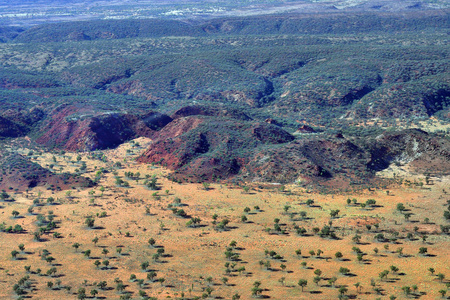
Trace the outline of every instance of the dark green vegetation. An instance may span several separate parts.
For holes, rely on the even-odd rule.
[[[448,40],[447,36],[448,14],[444,12],[428,12],[416,16],[412,13],[399,21],[396,15],[357,14],[353,15],[338,14],[313,17],[264,17],[224,19],[198,24],[162,20],[98,21],[42,25],[22,32],[10,43],[2,45],[0,60],[2,65],[1,86],[10,92],[3,90],[1,95],[9,105],[26,94],[30,102],[50,97],[51,101],[78,101],[97,99],[101,104],[128,108],[151,104],[164,112],[173,111],[174,104],[193,100],[210,104],[236,105],[242,109],[259,108],[258,113],[275,117],[286,116],[285,123],[309,117],[312,112],[329,117],[350,114],[356,117],[424,117],[448,111]]]
[[[445,10],[406,13],[401,17],[388,13],[323,14],[314,16],[294,15],[220,19],[208,21],[144,20],[98,21],[42,25],[20,32],[3,31],[7,43],[0,44],[0,103],[0,134],[4,137],[30,136],[40,144],[70,150],[89,150],[109,148],[139,136],[149,137],[157,141],[148,151],[152,153],[150,161],[175,169],[183,168],[177,180],[207,180],[225,178],[236,175],[243,179],[292,182],[300,176],[328,179],[344,176],[348,182],[366,181],[373,171],[385,168],[405,151],[415,147],[405,137],[396,149],[386,149],[382,143],[390,144],[389,137],[378,145],[370,139],[397,125],[409,127],[415,122],[433,117],[447,121],[450,113],[450,88],[448,38],[449,13]],[[433,141],[437,148],[425,148],[446,158],[446,141],[431,136],[421,140]],[[300,124],[308,124],[317,133],[295,135]],[[207,169],[206,174],[196,175],[199,168]],[[197,104],[183,113],[179,108]],[[423,136],[416,132],[401,135]]]
[[[14,152],[3,151],[0,154],[0,188],[5,190],[14,191],[23,191],[38,186],[44,186],[50,190],[57,190],[66,189],[72,187],[88,187],[93,186],[92,181],[83,177],[76,176],[66,173],[56,175],[49,170],[42,167],[38,164],[30,161],[30,159]]]

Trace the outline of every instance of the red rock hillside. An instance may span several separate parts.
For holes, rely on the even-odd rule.
[[[96,112],[92,107],[86,106],[62,105],[50,113],[51,116],[47,122],[39,131],[39,136],[36,140],[37,143],[50,147],[56,147],[71,151],[105,149],[115,147],[126,141],[139,136],[150,137],[155,130],[171,121],[169,117],[159,113],[149,112],[141,115],[118,112]]]

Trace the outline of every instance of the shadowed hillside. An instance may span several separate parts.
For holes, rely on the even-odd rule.
[[[79,176],[75,176],[69,173],[61,174],[55,174],[36,163],[30,161],[30,159],[19,154],[15,153],[4,152],[0,154],[0,167],[3,173],[0,176],[0,189],[24,191],[37,186],[42,186],[47,187],[52,190],[59,190],[70,189],[74,187],[93,187],[93,182],[89,179]]]

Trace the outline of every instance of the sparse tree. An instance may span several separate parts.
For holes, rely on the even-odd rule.
[[[423,255],[427,254],[428,251],[426,247],[420,247],[419,250],[419,254],[422,255]]]
[[[166,278],[161,278],[163,277],[159,278],[158,279],[158,280],[162,287],[164,285],[165,279]]]
[[[350,270],[349,269],[344,267],[340,267],[339,272],[340,273],[344,275],[346,275],[350,273]]]
[[[357,260],[360,264],[363,260],[363,255],[360,253],[358,253],[357,256]]]
[[[304,287],[308,286],[307,285],[307,280],[303,279],[301,279],[298,281],[298,285],[302,288],[301,289],[303,293]]]
[[[402,289],[407,297],[411,294],[411,288],[408,286],[403,286]]]
[[[228,281],[228,278],[226,277],[222,277],[221,281],[222,281],[224,285],[227,285]]]
[[[120,293],[122,293],[124,291],[125,287],[125,286],[122,282],[118,282],[116,286],[116,290]]]
[[[391,265],[390,268],[394,275],[395,274],[399,271],[399,268],[393,265]]]
[[[338,215],[340,211],[341,210],[336,209],[338,210],[331,210],[330,215],[331,218],[336,218]]]
[[[319,283],[322,278],[320,276],[316,276],[313,278],[313,282],[317,285],[319,285]]]
[[[88,217],[85,219],[85,223],[88,228],[93,228],[94,226],[95,221],[93,217]]]
[[[339,294],[342,295],[343,295],[348,292],[348,290],[345,286],[341,286],[339,289]]]
[[[329,279],[328,282],[332,288],[333,287],[334,287],[336,280],[337,282],[337,277],[333,277]]]
[[[102,263],[98,260],[97,259],[94,263],[94,264],[96,267],[97,269],[100,265]]]
[[[146,271],[149,266],[149,262],[147,261],[143,262],[142,261],[141,266],[140,264],[142,270],[145,271]]]
[[[150,238],[148,241],[149,246],[154,247],[154,246],[156,243],[155,239],[154,238]]]
[[[103,255],[104,253],[105,258],[109,252],[110,251],[106,248],[103,248],[102,253]]]
[[[11,255],[13,259],[17,259],[16,258],[19,253],[17,250],[13,250],[12,252],[11,250]]]
[[[105,260],[102,262],[102,263],[107,269],[110,263],[109,262],[109,260]]]
[[[387,270],[385,270],[380,273],[379,274],[380,279],[383,280],[383,278],[386,278],[386,280],[389,273],[389,271]]]
[[[154,279],[157,275],[155,271],[151,271],[147,273],[147,279],[151,281],[152,283],[154,280]]]
[[[105,281],[101,281],[97,284],[97,288],[98,287],[102,290],[104,290],[106,288],[107,284],[107,282]]]

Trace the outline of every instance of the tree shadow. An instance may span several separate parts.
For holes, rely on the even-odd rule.
[[[19,261],[23,261],[28,259],[25,257],[17,257],[12,260],[14,260]]]

